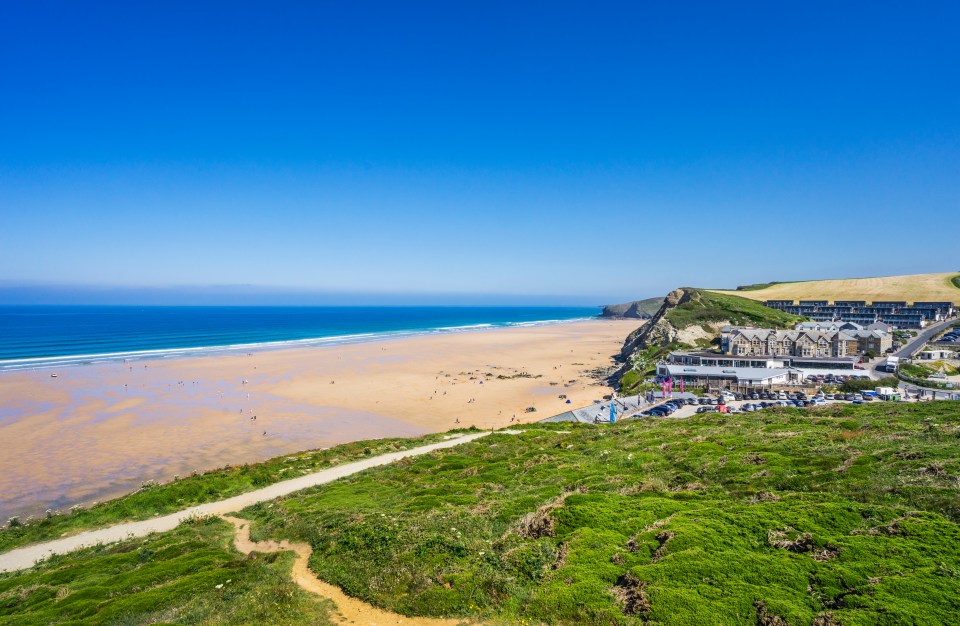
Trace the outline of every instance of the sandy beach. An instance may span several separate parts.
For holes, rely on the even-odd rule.
[[[599,399],[610,390],[590,376],[590,370],[610,366],[626,335],[639,325],[638,321],[599,320],[544,326],[520,327],[362,343],[131,362],[109,362],[40,371],[0,372],[0,517],[35,514],[121,495],[149,480],[163,480],[225,465],[254,462],[279,455],[361,439],[417,435],[473,425],[484,428],[509,426],[513,421],[534,421]],[[568,395],[570,406],[557,396]]]

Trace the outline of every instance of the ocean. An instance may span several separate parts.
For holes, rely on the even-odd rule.
[[[0,369],[31,369],[123,359],[166,358],[231,351],[249,351],[275,347],[369,341],[390,337],[469,331],[488,328],[548,324],[596,317],[601,310],[597,307],[332,307],[231,306],[227,307],[191,306],[2,306],[0,310]]]

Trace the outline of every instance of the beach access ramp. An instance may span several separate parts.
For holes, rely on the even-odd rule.
[[[590,405],[586,407],[575,409],[541,420],[541,422],[576,422],[593,424],[598,423],[610,423],[610,405],[616,403],[616,420],[631,416],[648,404],[639,396],[629,396]]]

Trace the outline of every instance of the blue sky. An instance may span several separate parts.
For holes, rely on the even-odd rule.
[[[956,3],[604,3],[318,3],[23,3],[6,3],[0,35],[0,299],[74,300],[86,289],[152,289],[171,298],[206,287],[273,294],[278,303],[294,292],[335,293],[335,301],[416,300],[594,303],[659,295],[679,285],[727,286],[762,281],[959,270],[954,244],[960,195],[960,11]]]

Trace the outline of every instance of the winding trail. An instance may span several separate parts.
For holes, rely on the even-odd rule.
[[[337,608],[337,614],[333,616],[342,624],[351,624],[375,626],[402,624],[410,626],[455,626],[471,623],[467,620],[418,617],[408,617],[383,610],[347,595],[338,587],[320,580],[308,567],[308,561],[313,549],[306,543],[299,543],[267,541],[255,542],[250,539],[250,528],[249,521],[228,516],[222,516],[234,525],[235,530],[234,545],[239,552],[246,554],[253,552],[273,552],[290,550],[296,553],[296,558],[291,571],[291,578],[293,582],[308,592],[333,601]]]
[[[303,489],[328,483],[371,468],[389,464],[396,461],[467,443],[489,435],[495,431],[485,431],[452,437],[443,441],[345,464],[284,481],[226,499],[194,506],[168,515],[155,517],[147,520],[124,523],[101,529],[83,532],[68,537],[21,547],[0,555],[0,572],[8,572],[32,567],[38,560],[54,555],[69,553],[80,548],[109,543],[145,536],[151,533],[170,531],[187,518],[202,516],[221,516],[238,511],[248,506],[282,497]],[[517,434],[521,431],[503,430],[495,432],[501,434]],[[405,625],[419,622],[404,621]]]

